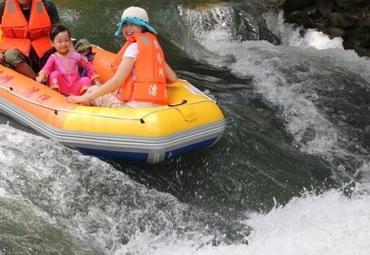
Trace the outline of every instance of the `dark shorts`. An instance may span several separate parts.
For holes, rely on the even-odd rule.
[[[4,52],[4,60],[7,65],[12,68],[13,68],[19,64],[19,63],[24,62],[29,63],[29,61],[28,57],[23,54],[22,52],[17,49],[9,49]]]
[[[11,68],[15,68],[19,63],[24,62],[31,66],[33,70],[37,73],[43,67],[46,62],[48,58],[54,51],[55,50],[51,49],[45,53],[43,57],[40,60],[35,53],[31,48],[30,57],[28,57],[22,53],[22,52],[17,49],[9,49],[4,52],[4,57],[5,65],[9,66]]]

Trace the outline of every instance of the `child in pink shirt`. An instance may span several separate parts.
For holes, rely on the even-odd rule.
[[[41,82],[49,81],[49,86],[54,89],[56,89],[61,93],[68,96],[71,95],[80,95],[84,93],[86,89],[92,85],[92,79],[94,83],[99,84],[98,77],[92,65],[88,60],[73,49],[70,32],[64,25],[58,25],[53,27],[50,34],[50,38],[56,51],[56,52],[49,57],[45,65],[36,77],[36,81]],[[80,77],[79,71],[79,67],[87,70],[88,77]]]

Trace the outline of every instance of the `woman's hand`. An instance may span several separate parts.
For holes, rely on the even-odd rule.
[[[90,105],[90,101],[92,101],[84,95],[80,96],[68,96],[66,99],[67,102],[72,103],[77,103],[85,105]]]

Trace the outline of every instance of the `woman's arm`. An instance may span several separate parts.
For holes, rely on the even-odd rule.
[[[168,84],[170,84],[176,82],[177,80],[178,79],[176,74],[170,66],[166,63],[166,79]]]
[[[116,72],[111,79],[110,79],[94,91],[90,93],[85,93],[84,95],[80,96],[70,96],[66,98],[67,102],[74,103],[78,103],[89,104],[90,101],[96,98],[112,92],[119,88],[120,86],[125,80],[134,66],[135,60],[134,58],[130,58],[126,57],[121,62]]]

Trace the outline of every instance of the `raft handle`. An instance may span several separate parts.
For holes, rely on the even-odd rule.
[[[145,124],[145,122],[143,118],[141,118],[140,121],[141,124]]]
[[[187,100],[185,99],[183,99],[181,103],[175,104],[168,104],[169,107],[174,107],[182,105],[187,103]]]
[[[12,91],[13,91],[13,87],[9,87],[9,90]]]
[[[54,114],[57,115],[58,115],[58,110],[54,110]]]

